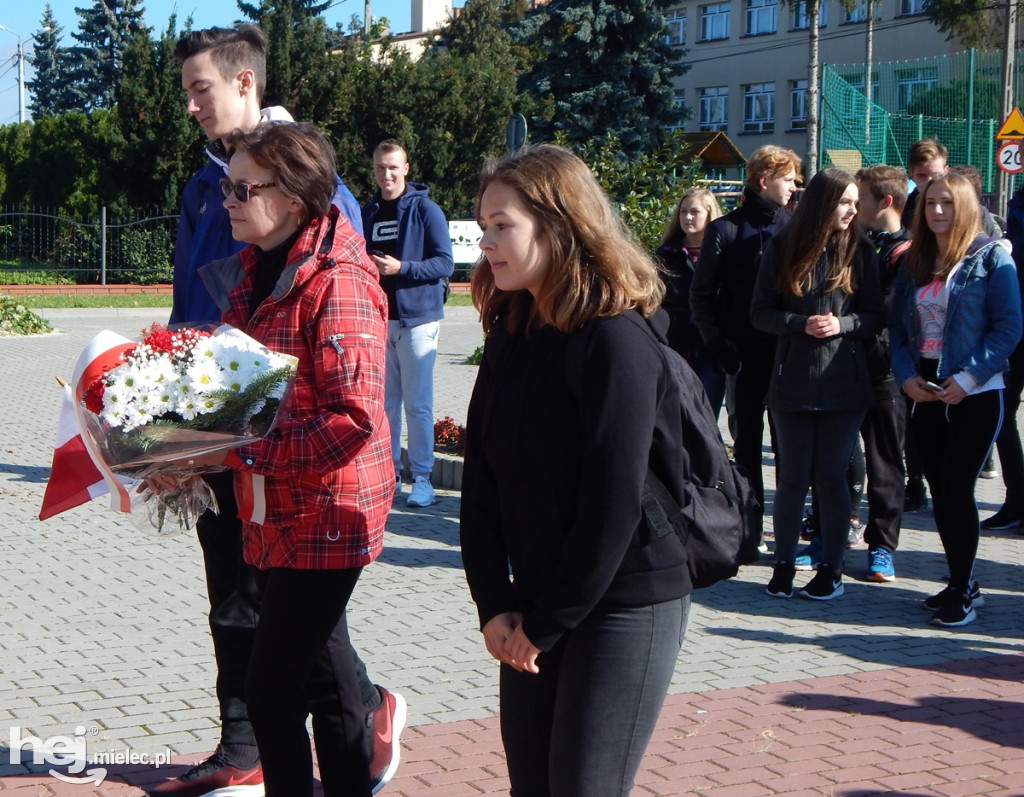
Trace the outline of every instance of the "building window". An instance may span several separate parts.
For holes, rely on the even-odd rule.
[[[937,70],[933,68],[921,68],[898,71],[896,74],[897,84],[897,111],[905,112],[916,95],[934,88],[937,84]]]
[[[920,15],[926,13],[925,0],[901,0],[900,5],[900,15],[906,16],[913,15]]]
[[[727,124],[727,114],[726,110],[728,94],[728,88],[724,87],[711,87],[699,89],[698,116],[698,126],[700,131],[725,131]]]
[[[858,23],[865,22],[868,16],[866,0],[862,0],[855,8],[844,10],[844,23]],[[880,3],[874,2],[874,8],[876,21],[881,19],[880,10]]]
[[[746,35],[758,35],[775,33],[777,29],[777,0],[746,0]]]
[[[728,39],[730,34],[731,3],[727,2],[700,6],[701,20],[701,41]]]
[[[667,130],[682,129],[685,127],[686,112],[685,103],[685,90],[675,89],[674,103],[676,110],[680,111],[681,115],[679,121],[672,125],[666,127]]]
[[[674,9],[667,12],[665,16],[667,31],[665,39],[665,43],[669,45],[684,45],[686,36],[686,13],[684,9]]]
[[[807,30],[810,26],[808,12],[808,4],[807,0],[799,0],[791,5],[792,11],[792,30]],[[827,3],[823,0],[819,6],[819,27],[825,27],[827,23]]]
[[[806,129],[807,113],[806,115],[807,87],[808,81],[805,79],[796,80],[790,81],[790,129],[799,130]]]
[[[774,83],[759,83],[744,85],[743,114],[743,132],[756,133],[769,133],[774,132]]]

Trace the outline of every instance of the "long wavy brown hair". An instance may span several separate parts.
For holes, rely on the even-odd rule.
[[[961,174],[950,172],[933,178],[924,186],[915,210],[912,226],[912,241],[904,260],[904,267],[920,288],[938,278],[943,280],[950,271],[965,255],[971,243],[982,230],[981,217],[977,194],[970,180]],[[953,199],[953,218],[945,251],[941,251],[937,238],[928,226],[925,214],[929,193],[940,186],[948,187]]]
[[[665,290],[656,265],[624,225],[590,170],[578,157],[561,147],[540,143],[485,163],[477,197],[478,219],[482,196],[489,185],[498,182],[516,191],[534,216],[551,252],[551,264],[535,297],[528,290],[502,291],[496,285],[486,256],[476,262],[471,280],[471,297],[481,316],[485,332],[490,332],[499,320],[510,331],[524,330],[538,324],[548,324],[567,334],[593,318],[614,316],[635,308],[648,317],[658,308]]]
[[[845,230],[833,230],[834,214],[844,193],[855,180],[848,172],[833,168],[827,168],[816,173],[809,183],[789,223],[779,235],[780,257],[781,266],[776,287],[781,292],[790,292],[800,297],[809,286],[812,271],[823,251],[830,251],[826,291],[841,290],[848,294],[854,291],[853,264],[858,252],[858,229],[854,222]]]

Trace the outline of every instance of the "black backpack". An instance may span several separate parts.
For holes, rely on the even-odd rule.
[[[642,495],[642,509],[649,526],[658,537],[679,533],[687,551],[689,571],[694,588],[704,588],[736,575],[740,565],[758,561],[762,519],[759,505],[745,470],[730,460],[715,418],[699,379],[682,356],[658,339],[648,324],[638,313],[630,312],[625,315],[642,328],[655,340],[663,356],[663,365],[677,386],[680,399],[679,414],[684,453],[681,472],[657,475],[648,467]],[[676,485],[676,493],[684,497],[681,506],[664,482]],[[581,361],[569,348],[570,368]],[[570,374],[569,385],[581,382]]]

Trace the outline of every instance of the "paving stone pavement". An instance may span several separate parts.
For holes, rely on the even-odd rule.
[[[846,595],[829,603],[772,600],[764,594],[769,562],[743,568],[737,579],[695,594],[690,626],[665,709],[636,784],[635,794],[1024,795],[1024,599],[1021,565],[1024,537],[1013,532],[983,534],[977,570],[987,600],[975,623],[955,633],[930,626],[918,601],[941,588],[945,566],[932,517],[926,512],[907,515],[896,563],[899,580],[886,586],[863,582],[864,551],[848,555]],[[0,748],[0,791],[29,795],[130,795],[210,753],[218,741],[213,659],[205,619],[205,594],[199,548],[189,535],[155,540],[100,500],[41,523],[36,519],[49,467],[60,392],[53,377],[69,378],[76,358],[90,337],[104,327],[131,336],[167,315],[165,310],[44,310],[55,327],[53,335],[0,339],[0,370],[7,391],[0,416],[0,746],[14,736],[67,737],[86,745],[89,756],[169,755],[176,767],[112,763],[102,784],[66,783],[48,774],[49,765],[9,764],[11,751]],[[410,727],[403,736],[403,765],[386,793],[413,797],[508,793],[496,718],[497,673],[482,644],[460,567],[457,493],[442,490],[434,507],[414,511],[395,503],[382,557],[364,573],[350,607],[354,639],[375,680],[407,696]],[[442,329],[436,377],[435,413],[462,422],[476,370],[462,361],[483,340],[474,310],[450,307]],[[980,481],[978,496],[983,515],[1001,503],[1001,482]],[[766,454],[768,487],[775,478]]]

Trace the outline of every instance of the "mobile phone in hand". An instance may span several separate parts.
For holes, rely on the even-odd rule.
[[[945,390],[942,386],[930,381],[926,381],[924,387],[929,390],[936,392],[941,392]]]

